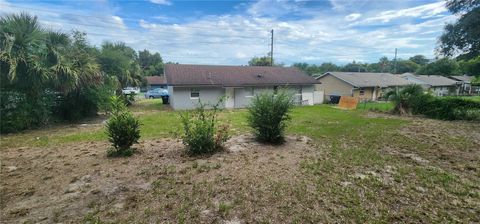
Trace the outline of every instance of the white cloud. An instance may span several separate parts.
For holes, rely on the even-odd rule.
[[[329,0],[330,4],[332,5],[334,10],[338,10],[341,11],[345,9],[346,8],[346,4],[348,4],[348,1],[342,0]]]
[[[400,25],[400,29],[398,30],[402,33],[409,34],[414,34],[421,31],[425,31],[424,34],[433,33],[441,31],[445,24],[453,21],[457,19],[457,16],[453,15],[448,15],[450,16],[446,16],[433,19],[429,20],[428,21],[416,24],[408,24],[410,23]]]
[[[170,1],[166,0],[150,0],[151,3],[162,5],[171,5],[172,3]]]
[[[113,20],[113,24],[114,24],[119,27],[123,29],[127,28],[126,27],[124,23],[122,18],[118,16],[111,16],[111,17]]]
[[[296,4],[300,2],[292,2],[285,0],[258,0],[258,1],[252,4],[247,10],[247,12],[253,15],[258,16],[264,16],[266,15],[275,17],[288,14],[299,10],[299,6]]]
[[[92,11],[60,7],[23,6],[38,9],[29,11],[39,16],[40,21],[49,27],[67,32],[73,29],[87,32],[89,40],[98,47],[103,41],[121,41],[138,50],[147,49],[160,52],[166,61],[200,64],[246,64],[252,56],[265,56],[270,51],[270,30],[275,29],[274,48],[274,56],[277,61],[288,64],[301,61],[312,63],[329,62],[342,63],[355,61],[375,61],[383,55],[392,57],[395,47],[404,55],[423,53],[432,58],[437,34],[442,31],[444,22],[454,20],[455,16],[446,16],[440,4],[431,4],[397,10],[401,13],[366,11],[359,13],[318,13],[313,17],[294,20],[281,20],[276,16],[283,15],[282,7],[289,12],[298,12],[298,5],[304,2],[290,2],[280,1],[276,9],[270,12],[273,16],[264,16],[260,10],[273,2],[261,0],[250,5],[249,14],[237,15],[210,15],[196,18],[190,22],[175,24],[168,23],[169,17],[146,15],[143,19],[131,18],[125,15],[117,16],[114,10],[107,10],[103,15],[86,17],[77,15],[92,15]],[[378,28],[359,29],[349,24],[363,22],[372,14],[371,21],[364,24],[367,28],[370,22],[382,22],[386,19],[391,20],[406,16],[424,18],[423,22],[416,24],[409,21]],[[8,7],[0,7],[0,13],[25,11],[20,8]]]
[[[366,19],[362,21],[363,23],[380,22],[386,23],[394,19],[405,17],[409,17],[428,18],[436,16],[440,14],[448,11],[445,6],[445,2],[441,1],[440,2],[432,3],[418,6],[410,8],[399,10],[392,10],[384,11],[377,15]]]
[[[345,15],[345,20],[348,21],[354,21],[361,17],[362,15],[358,13],[354,13],[350,14],[346,16]]]

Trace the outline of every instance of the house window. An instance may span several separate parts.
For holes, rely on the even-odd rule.
[[[254,96],[254,88],[252,87],[249,87],[245,88],[246,93],[246,97],[250,97]]]
[[[191,99],[198,99],[200,94],[199,91],[199,89],[191,89],[190,96]]]
[[[361,96],[365,95],[365,90],[364,89],[360,89],[359,92],[360,97]]]

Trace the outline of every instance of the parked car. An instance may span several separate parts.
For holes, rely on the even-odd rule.
[[[139,94],[140,92],[140,88],[138,87],[126,87],[122,89],[122,93],[127,95],[132,94]]]
[[[145,94],[145,98],[149,98],[151,99],[155,98],[159,98],[163,97],[168,96],[168,90],[160,88],[156,88],[158,89],[153,89],[146,92]]]

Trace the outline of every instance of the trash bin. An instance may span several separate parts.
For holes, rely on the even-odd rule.
[[[169,96],[167,95],[163,95],[165,96],[161,96],[163,104],[169,104]]]
[[[334,104],[338,104],[340,100],[341,96],[337,95],[330,95],[330,103]]]

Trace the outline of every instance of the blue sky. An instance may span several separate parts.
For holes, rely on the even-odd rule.
[[[270,30],[274,28],[274,56],[277,62],[282,62],[288,65],[297,62],[316,63],[329,62],[344,64],[354,60],[364,62],[376,62],[381,56],[394,57],[394,48],[398,48],[398,58],[407,58],[416,54],[422,54],[433,59],[438,36],[442,33],[444,24],[453,21],[457,18],[448,12],[443,1],[429,0],[317,0],[313,1],[301,0],[204,1],[166,0],[65,0],[61,1],[49,0],[26,1],[0,0],[0,15],[19,12],[27,12],[37,15],[43,24],[50,29],[68,32],[74,29],[86,32],[91,43],[100,46],[103,41],[121,41],[138,50],[146,49],[153,51],[160,52],[165,61],[196,64],[224,64],[239,65],[246,64],[251,57],[266,55],[270,49]]]

